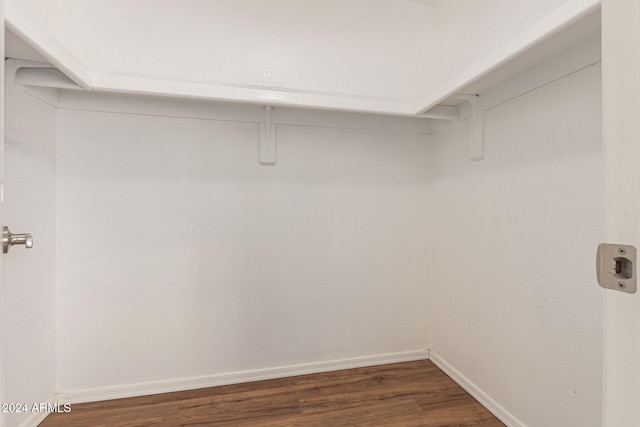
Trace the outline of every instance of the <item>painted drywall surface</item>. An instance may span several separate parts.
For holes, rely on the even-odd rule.
[[[424,24],[429,21],[429,7],[410,1],[370,0],[335,0],[318,2],[313,0],[281,0],[265,2],[260,0],[207,0],[136,2],[121,0],[95,1],[59,0],[56,27],[52,35],[92,69],[112,73],[200,83],[269,88],[307,92],[401,99],[414,99],[416,87],[423,86],[430,67],[430,34]]]
[[[486,161],[476,163],[468,162],[467,121],[434,134],[436,165],[433,196],[438,209],[434,214],[434,277],[430,300],[432,336],[431,349],[527,426],[595,426],[601,423],[602,353],[602,292],[595,281],[594,264],[595,249],[602,236],[602,210],[600,133],[600,69],[595,65],[490,109],[485,114]]]
[[[21,246],[16,246],[3,256],[4,268],[4,299],[3,326],[5,331],[4,346],[4,371],[5,391],[4,402],[28,404],[28,413],[8,413],[6,421],[8,427],[19,425],[29,417],[37,417],[39,413],[31,413],[33,403],[49,402],[55,395],[55,184],[56,115],[55,109],[18,89],[13,91],[8,103],[6,120],[11,122],[12,133],[8,133],[5,148],[4,223],[15,233],[30,232],[34,238],[34,247],[28,250]]]
[[[258,165],[258,124],[65,110],[59,110],[58,144],[57,373],[59,390],[65,391],[209,375],[414,350],[426,349],[426,316],[424,312],[428,246],[428,146],[425,134],[352,130],[302,126],[278,126],[278,160],[275,168]]]

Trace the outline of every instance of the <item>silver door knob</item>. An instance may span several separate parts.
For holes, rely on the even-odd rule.
[[[2,240],[3,246],[3,253],[8,253],[10,247],[14,245],[18,245],[20,244],[25,245],[26,248],[33,248],[33,239],[31,234],[27,233],[21,234],[17,234],[11,233],[8,227],[4,225],[3,230]]]

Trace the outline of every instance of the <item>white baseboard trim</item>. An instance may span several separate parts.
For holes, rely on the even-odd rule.
[[[20,422],[19,427],[36,427],[51,413],[47,411],[32,411],[28,417],[21,423]],[[58,402],[55,396],[51,396],[50,398],[42,402],[37,402],[37,404],[44,403],[48,405],[54,405]],[[34,403],[30,403],[29,405],[34,405]]]
[[[279,367],[235,372],[177,379],[118,385],[111,387],[105,387],[75,390],[62,390],[57,393],[58,402],[67,403],[82,403],[164,393],[248,382],[287,377],[354,368],[429,359],[429,354],[426,349],[406,352],[376,355],[326,361],[306,363]]]
[[[430,360],[457,383],[492,413],[501,421],[509,427],[526,427],[526,425],[509,412],[503,407],[485,393],[476,385],[455,368],[447,362],[431,349],[430,352]]]

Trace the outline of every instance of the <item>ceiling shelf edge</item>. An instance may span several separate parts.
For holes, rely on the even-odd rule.
[[[20,84],[65,89],[74,89],[73,82],[81,89],[100,92],[131,94],[206,100],[316,109],[434,119],[441,120],[457,120],[457,112],[454,107],[433,105],[417,114],[415,112],[415,100],[400,100],[336,94],[328,94],[242,87],[177,81],[112,73],[90,68],[49,33],[36,25],[9,3],[5,7],[5,26],[41,55],[55,68],[59,70],[64,76],[56,76],[54,70],[25,70],[19,80]],[[65,81],[64,75],[69,78],[73,83]]]
[[[349,112],[387,115],[421,119],[458,120],[458,109],[454,106],[437,106],[418,117],[413,116],[410,103],[405,103],[354,97],[301,93],[293,93],[272,90],[244,88],[153,79],[138,77],[116,76],[112,75],[104,81],[99,73],[97,78],[92,77],[98,84],[91,88],[91,92],[130,94],[146,96],[158,96],[168,98],[244,103],[258,105],[329,110],[339,112]],[[54,88],[68,90],[85,90],[52,64],[21,60],[11,60],[17,64],[14,71],[8,71],[15,74],[15,83],[25,86]]]
[[[54,38],[33,24],[9,4],[5,4],[5,26],[21,38],[52,64],[82,88],[91,89],[91,70]]]
[[[400,101],[351,96],[332,95],[300,92],[291,92],[257,88],[251,88],[169,80],[120,74],[106,73],[94,70],[92,74],[92,90],[98,92],[119,93],[171,97],[184,99],[207,100],[225,102],[235,102],[286,107],[293,107],[380,114],[406,116],[414,116],[412,103]]]
[[[550,14],[509,41],[491,52],[473,65],[467,68],[430,94],[419,100],[414,107],[414,115],[419,116],[454,95],[464,93],[465,88],[513,59],[524,54],[535,46],[576,22],[596,11],[600,8],[600,0],[573,0]]]

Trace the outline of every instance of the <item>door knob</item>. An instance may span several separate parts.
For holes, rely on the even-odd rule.
[[[21,234],[17,234],[11,233],[8,227],[4,225],[3,230],[2,240],[3,246],[3,253],[8,253],[10,247],[14,245],[18,245],[20,244],[25,245],[26,248],[33,248],[33,239],[31,234],[27,233]]]

